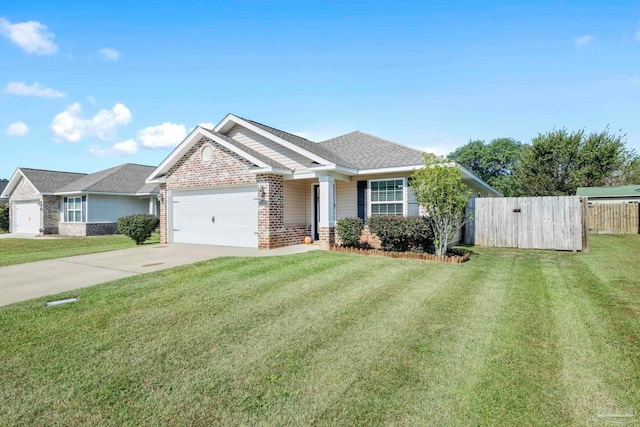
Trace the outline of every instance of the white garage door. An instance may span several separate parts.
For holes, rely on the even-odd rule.
[[[38,234],[41,227],[40,220],[40,208],[37,202],[14,202],[14,213],[13,220],[15,224],[14,229],[15,233],[19,233]]]
[[[172,202],[172,219],[173,243],[189,243],[247,247],[258,247],[258,213],[257,186],[230,187],[222,189],[190,191],[177,191],[173,193]]]

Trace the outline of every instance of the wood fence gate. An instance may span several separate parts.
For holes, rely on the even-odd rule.
[[[588,230],[587,199],[576,196],[553,196],[551,197],[490,198],[477,198],[470,201],[468,209],[473,211],[473,221],[466,226],[465,243],[483,246],[580,251],[588,249]]]
[[[640,203],[636,202],[623,202],[619,203],[591,203],[588,210],[589,216],[589,230],[592,233],[605,234],[638,234],[640,231],[640,223],[639,219],[640,207]]]

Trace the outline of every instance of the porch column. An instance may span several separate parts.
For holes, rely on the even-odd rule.
[[[335,243],[335,207],[334,203],[335,197],[335,182],[333,176],[319,176],[319,197],[320,201],[319,224],[319,239],[321,248],[327,249]]]

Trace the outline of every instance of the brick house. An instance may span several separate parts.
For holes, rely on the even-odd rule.
[[[66,236],[84,236],[114,234],[117,230],[117,219],[122,216],[140,213],[158,214],[158,185],[145,183],[145,179],[155,168],[151,166],[131,164],[125,164],[91,174],[76,173],[25,168],[17,168],[0,197],[9,198],[10,232],[24,234],[58,234]]]
[[[424,165],[421,151],[357,131],[318,143],[229,113],[213,130],[196,127],[155,170],[147,179],[147,183],[160,185],[161,242],[166,243],[193,243],[253,247],[268,249],[302,243],[305,236],[310,236],[324,248],[335,242],[335,221],[340,218],[357,216],[364,219],[373,215],[419,216],[420,210],[408,184],[409,175]],[[464,181],[476,195],[499,196],[498,192],[461,166],[452,164],[462,171]]]

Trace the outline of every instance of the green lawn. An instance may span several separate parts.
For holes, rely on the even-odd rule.
[[[597,425],[599,413],[619,409],[640,410],[640,236],[592,236],[590,253],[564,253],[475,248],[471,262],[460,265],[321,252],[270,258],[224,258],[121,280],[63,295],[79,295],[78,303],[45,308],[41,299],[0,308],[0,425],[359,425],[454,426]]]
[[[58,258],[135,247],[135,242],[124,235],[48,239],[40,238],[33,239],[9,238],[0,239],[0,267],[10,265]],[[145,244],[159,243],[159,234],[155,233]]]

